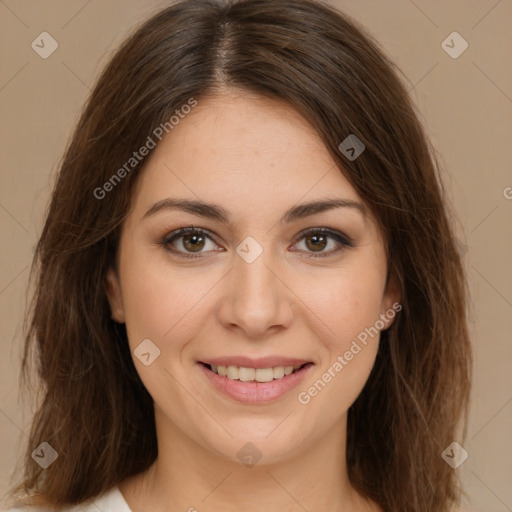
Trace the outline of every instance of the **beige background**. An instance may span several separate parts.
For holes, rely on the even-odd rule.
[[[343,0],[332,2],[366,26],[403,70],[447,173],[445,180],[460,221],[458,232],[472,291],[472,328],[476,356],[474,389],[468,439],[464,444],[470,458],[459,468],[471,503],[467,510],[501,512],[512,511],[512,446],[510,440],[512,421],[512,350],[510,342],[512,327],[512,225],[512,166],[512,76],[511,41],[512,2],[508,0],[436,1],[416,0],[369,1]],[[1,165],[0,224],[2,242],[0,280],[1,344],[0,373],[0,494],[6,491],[16,459],[26,440],[30,421],[30,409],[19,402],[17,382],[21,343],[20,333],[29,263],[60,157],[91,85],[113,50],[131,28],[166,3],[161,1],[91,0],[0,0],[0,103],[1,113],[0,158]],[[31,42],[43,31],[50,32],[60,46],[46,61],[31,49]],[[454,60],[440,47],[443,40],[455,30],[470,44],[460,57]]]

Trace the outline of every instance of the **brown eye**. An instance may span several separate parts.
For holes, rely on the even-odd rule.
[[[311,235],[308,235],[305,237],[306,245],[310,250],[315,252],[319,251],[323,251],[327,245],[327,241],[328,237],[322,234],[315,234]]]
[[[182,228],[164,237],[160,242],[164,249],[177,255],[185,257],[200,257],[207,256],[210,252],[221,250],[210,235],[206,232],[198,228],[189,227],[187,228]]]
[[[303,232],[295,246],[299,251],[304,252],[307,256],[316,257],[333,255],[345,249],[355,247],[354,243],[345,235],[337,231],[325,228],[313,228]]]
[[[189,234],[182,237],[183,241],[182,243],[184,248],[188,251],[195,252],[201,251],[204,247],[205,243],[205,236],[201,234]]]

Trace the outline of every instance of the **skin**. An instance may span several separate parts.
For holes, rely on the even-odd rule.
[[[149,339],[160,349],[160,356],[147,366],[134,356],[135,367],[154,400],[159,456],[147,472],[125,480],[118,486],[133,511],[248,511],[372,511],[381,509],[355,491],[348,480],[345,456],[347,410],[363,389],[375,361],[379,340],[377,335],[307,404],[301,404],[296,396],[318,380],[365,328],[370,327],[400,299],[394,275],[386,285],[387,265],[385,245],[373,218],[349,207],[332,209],[287,224],[278,222],[286,209],[309,201],[342,198],[363,203],[361,198],[336,166],[322,142],[306,120],[285,103],[235,90],[226,90],[203,99],[153,151],[136,185],[131,210],[123,225],[116,268],[108,272],[106,286],[114,320],[126,323],[131,354],[144,339]],[[238,355],[257,357],[273,355],[299,357],[315,364],[306,380],[286,395],[268,404],[249,405],[235,401],[218,392],[200,370],[196,361],[213,357]],[[165,209],[143,218],[154,203],[170,197],[219,204],[230,213],[230,224],[175,209]],[[200,258],[188,259],[179,254],[196,254],[178,238],[169,246],[179,253],[172,253],[159,243],[170,233],[188,225],[204,229],[213,237],[199,244]],[[330,236],[317,246],[300,233],[307,228],[328,228],[351,238],[355,247],[345,247]],[[264,250],[250,265],[236,253],[237,246],[250,235]],[[247,442],[254,443],[262,457],[254,467],[246,467],[236,455]],[[386,318],[384,330],[394,321]]]

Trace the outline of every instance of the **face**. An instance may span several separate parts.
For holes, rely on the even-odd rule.
[[[154,400],[158,432],[173,431],[214,454],[235,461],[242,446],[251,441],[268,464],[298,455],[330,432],[345,425],[347,411],[364,387],[375,360],[379,341],[378,332],[391,326],[399,298],[393,277],[386,285],[387,266],[385,246],[373,218],[309,124],[286,104],[241,92],[230,91],[203,100],[156,146],[137,183],[131,210],[122,228],[116,272],[112,268],[107,275],[107,290],[114,320],[125,322],[133,361],[144,384]]]

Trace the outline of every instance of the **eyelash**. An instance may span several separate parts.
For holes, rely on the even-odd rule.
[[[356,246],[349,238],[336,231],[326,228],[310,228],[300,233],[293,246],[303,239],[312,234],[318,234],[330,237],[339,243],[342,247],[330,251],[317,253],[313,252],[308,252],[308,257],[314,258],[323,257],[327,257],[346,248],[352,248]],[[184,258],[191,258],[191,259],[204,257],[205,252],[192,253],[179,251],[170,248],[170,244],[180,237],[189,234],[199,234],[203,235],[207,238],[216,243],[213,237],[205,229],[191,227],[181,228],[166,235],[159,243],[167,251]]]

